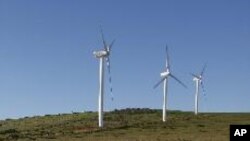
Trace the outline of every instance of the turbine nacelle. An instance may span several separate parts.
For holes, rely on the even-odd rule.
[[[96,58],[100,58],[107,57],[109,54],[109,52],[105,50],[101,50],[99,51],[94,51],[93,53]]]
[[[200,75],[199,77],[195,77],[194,76],[193,81],[200,81],[201,82],[202,81],[202,77]]]
[[[167,71],[160,73],[160,76],[163,78],[167,77],[170,73],[170,71],[168,69]]]

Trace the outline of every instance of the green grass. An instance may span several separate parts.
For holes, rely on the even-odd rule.
[[[105,127],[101,129],[97,127],[97,113],[93,112],[83,113],[65,114],[28,117],[15,120],[9,119],[4,121],[0,121],[0,141],[11,140],[26,141],[30,141],[34,140],[39,141],[46,141],[48,140],[55,141],[59,140],[64,141],[112,141],[229,141],[229,124],[250,124],[250,113],[204,113],[194,116],[192,112],[170,111],[168,114],[168,119],[165,124],[161,120],[162,115],[161,110],[141,109],[125,109],[123,110],[117,110],[105,113],[104,119]]]

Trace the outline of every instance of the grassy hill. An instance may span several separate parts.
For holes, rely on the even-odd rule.
[[[67,114],[50,115],[30,117],[21,118],[16,120],[8,119],[4,121],[0,121],[0,141],[10,140],[27,141],[31,140],[44,141],[50,140],[53,141],[105,141],[229,141],[229,124],[250,124],[250,113],[203,113],[195,117],[192,112],[170,111],[168,114],[168,120],[165,124],[161,121],[162,115],[161,110],[141,109],[125,109],[123,110],[117,110],[105,113],[104,120],[105,127],[101,129],[97,127],[97,119],[98,117],[96,112],[91,112]]]

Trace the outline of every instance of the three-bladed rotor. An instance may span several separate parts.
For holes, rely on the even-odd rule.
[[[193,75],[193,80],[196,81],[198,81],[202,88],[203,93],[205,94],[205,92],[203,80],[203,76],[207,66],[207,64],[204,64],[204,65],[201,71],[198,75],[196,74],[191,73],[192,77]]]
[[[110,91],[112,98],[113,101],[113,93],[112,82],[111,73],[110,56],[111,50],[115,41],[114,39],[111,43],[112,44],[107,44],[106,39],[105,41],[104,34],[101,26],[100,29],[103,45],[103,50],[98,51],[94,51],[93,53],[96,58],[105,58],[106,62],[107,70],[108,68],[109,79]]]
[[[155,84],[153,88],[155,89],[157,87],[166,79],[170,76],[172,78],[175,80],[184,87],[187,88],[187,86],[175,76],[171,73],[170,68],[170,59],[168,51],[168,47],[167,44],[165,49],[166,53],[166,66],[165,71],[160,74],[160,76],[163,78]]]

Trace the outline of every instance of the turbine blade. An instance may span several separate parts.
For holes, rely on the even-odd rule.
[[[169,58],[168,47],[166,43],[166,68],[170,69],[170,65]]]
[[[201,85],[204,96],[206,95],[205,92],[204,84],[201,80]]]
[[[170,76],[174,79],[180,84],[184,87],[187,88],[187,86],[181,81],[176,77],[174,75],[170,74]]]
[[[109,56],[107,56],[106,59],[107,66],[109,77],[109,83],[111,98],[113,102],[114,97],[113,94],[112,80],[111,73],[110,60]]]
[[[107,50],[107,44],[105,40],[103,30],[101,24],[100,26],[100,30],[103,43],[105,50]]]
[[[155,89],[156,88],[167,78],[165,77],[163,78],[155,84],[153,88]]]
[[[111,49],[115,41],[115,38],[111,43],[109,47],[109,51],[111,51]]]
[[[205,63],[200,74],[202,77],[207,66],[207,63]]]

